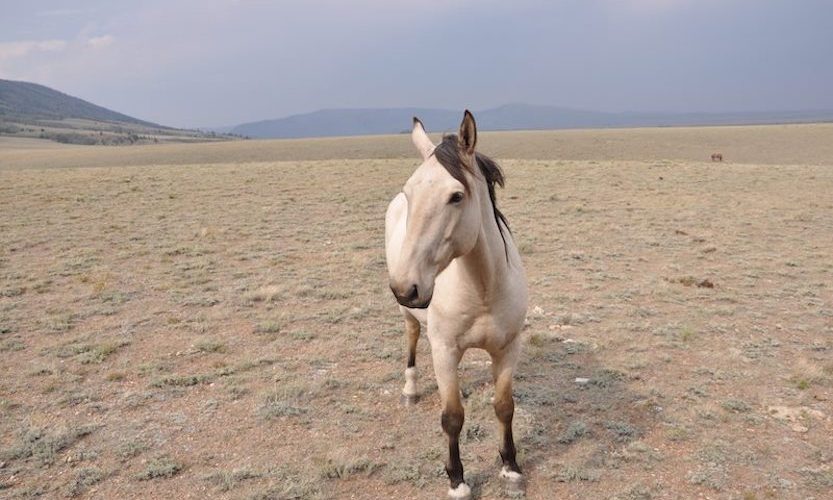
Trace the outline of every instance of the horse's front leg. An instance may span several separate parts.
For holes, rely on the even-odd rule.
[[[501,433],[501,443],[499,451],[502,463],[500,476],[508,481],[510,487],[514,489],[523,488],[523,477],[516,460],[516,451],[513,437],[512,424],[514,413],[514,403],[512,385],[514,371],[517,364],[520,352],[520,336],[499,352],[491,354],[492,362],[492,369],[495,386],[494,411],[498,420]]]
[[[464,480],[463,466],[460,458],[459,443],[459,438],[464,421],[464,408],[462,404],[457,371],[462,352],[455,347],[440,345],[432,345],[432,356],[435,374],[442,403],[441,425],[448,439],[448,458],[446,464],[446,470],[450,481],[449,498],[458,499],[469,499],[471,495],[471,490]]]
[[[401,401],[407,405],[415,404],[418,400],[417,385],[416,352],[417,344],[420,333],[420,324],[418,320],[408,312],[404,310],[405,324],[405,328],[407,340],[407,352],[408,350],[407,364],[405,372],[405,384],[402,391]]]

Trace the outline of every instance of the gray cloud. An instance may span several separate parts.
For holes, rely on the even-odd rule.
[[[301,2],[238,0],[108,2],[95,0],[67,9],[61,1],[45,1],[33,7],[17,1],[0,20],[0,78],[31,79],[141,118],[182,126],[219,125],[274,117],[326,107],[421,106],[459,108],[478,108],[519,101],[612,111],[722,111],[833,108],[833,31],[826,25],[833,16],[833,3],[822,0],[677,0],[453,1],[316,0]],[[55,50],[38,50],[43,43],[54,43]]]

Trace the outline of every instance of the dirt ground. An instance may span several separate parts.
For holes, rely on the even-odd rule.
[[[56,497],[113,498],[440,498],[446,493],[445,446],[427,342],[421,341],[417,360],[422,398],[414,408],[399,406],[406,350],[402,321],[388,289],[383,254],[383,212],[417,163],[406,135],[374,138],[106,148],[0,146],[0,498]],[[497,194],[525,261],[531,285],[525,352],[516,379],[516,436],[529,499],[830,498],[833,473],[833,125],[542,132],[481,134],[480,144],[504,166],[508,186]],[[487,355],[471,350],[461,365],[467,413],[461,448],[467,478],[477,498],[502,498]],[[724,163],[706,162],[713,151],[723,152]]]

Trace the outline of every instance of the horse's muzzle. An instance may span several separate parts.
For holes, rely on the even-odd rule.
[[[425,309],[429,307],[431,302],[430,297],[429,299],[419,302],[405,303],[397,299],[400,304],[408,308],[417,309]]]
[[[432,296],[424,297],[420,297],[419,289],[416,284],[407,287],[405,292],[400,291],[397,287],[391,284],[390,287],[398,303],[404,307],[416,309],[424,309],[429,307]]]

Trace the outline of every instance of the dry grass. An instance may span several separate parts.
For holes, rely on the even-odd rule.
[[[608,161],[708,161],[712,152],[721,151],[726,162],[754,164],[797,164],[824,165],[833,155],[833,124],[787,124],[783,125],[753,126],[689,127],[499,132],[482,132],[479,136],[478,148],[497,159],[558,160],[599,162]],[[240,141],[215,143],[148,145],[140,147],[118,147],[96,148],[56,144],[49,141],[0,137],[0,169],[39,168],[230,164],[282,161],[390,159],[413,159],[414,152],[407,135],[374,136]],[[432,136],[435,141],[442,135],[435,132]]]
[[[0,496],[69,495],[139,498],[218,494],[239,498],[435,498],[445,490],[438,400],[424,340],[418,354],[421,402],[409,410],[398,405],[405,359],[403,326],[386,286],[382,222],[386,205],[416,165],[405,136],[388,138],[279,141],[117,149],[0,149],[0,416]],[[509,184],[498,196],[524,254],[532,295],[526,349],[516,384],[516,436],[531,498],[823,497],[830,484],[833,442],[832,300],[833,201],[832,126],[817,126],[483,134],[484,150],[499,151]],[[497,437],[487,356],[471,351],[461,365],[467,410],[462,453],[468,479],[479,498],[502,496],[495,463]],[[729,161],[720,165],[700,161],[719,149]],[[308,154],[326,160],[273,161]],[[108,166],[104,168],[28,168],[70,165]],[[408,159],[333,159],[358,155]]]

